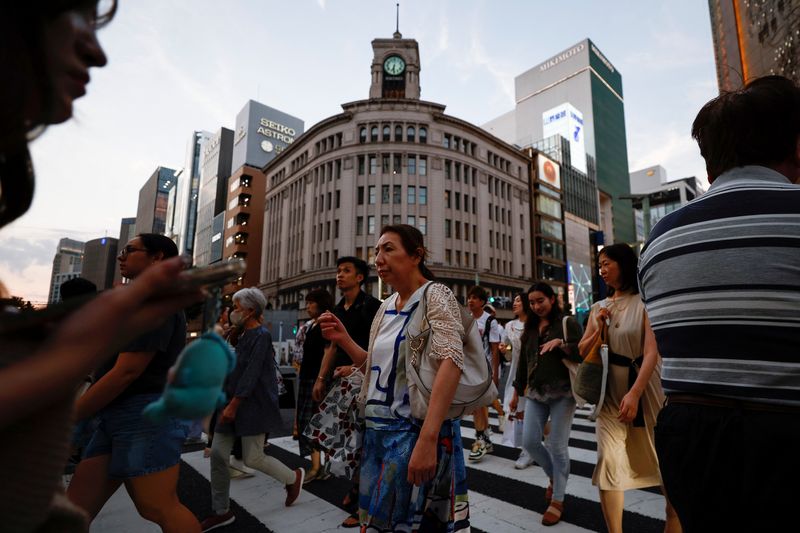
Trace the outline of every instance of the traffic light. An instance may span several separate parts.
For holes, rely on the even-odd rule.
[[[489,303],[492,304],[495,302],[495,297],[491,296],[490,296],[488,300]]]
[[[297,334],[298,329],[297,325],[294,325],[292,329],[292,333],[295,337]]]

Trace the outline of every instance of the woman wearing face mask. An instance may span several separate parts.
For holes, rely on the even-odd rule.
[[[229,401],[219,415],[211,450],[211,486],[213,515],[202,522],[203,531],[233,523],[235,516],[229,505],[230,473],[229,460],[235,437],[242,437],[243,459],[246,466],[264,473],[284,484],[287,493],[285,505],[290,506],[297,498],[302,488],[304,473],[302,468],[292,470],[276,459],[263,453],[265,433],[276,432],[283,424],[280,415],[276,366],[270,333],[261,323],[267,300],[259,289],[252,287],[239,290],[233,296],[234,309],[230,314],[231,323],[241,331],[236,348],[236,366],[226,380],[225,389]]]
[[[582,356],[594,342],[604,323],[608,325],[609,365],[606,395],[597,420],[597,462],[591,482],[599,488],[601,506],[609,533],[621,533],[625,490],[658,486],[662,484],[654,443],[654,430],[656,419],[664,400],[660,377],[660,360],[654,335],[638,290],[636,255],[629,245],[620,243],[604,247],[597,256],[601,275],[609,290],[609,297],[593,305],[585,334],[579,344]],[[667,499],[665,531],[672,533],[682,531],[675,511]]]
[[[199,524],[193,514],[180,503],[176,492],[182,446],[188,434],[188,425],[173,418],[162,424],[153,424],[144,420],[141,413],[145,406],[159,398],[167,381],[167,374],[185,343],[186,333],[186,320],[182,312],[177,312],[157,328],[130,343],[97,371],[95,383],[76,402],[75,412],[78,420],[94,417],[95,429],[72,479],[67,494],[71,501],[88,512],[93,519],[123,482],[141,516],[159,524],[163,531],[186,532],[199,531]],[[171,239],[158,234],[140,234],[125,245],[118,256],[122,276],[134,280],[152,266],[177,255],[177,247]]]
[[[514,382],[514,391],[511,401],[511,410],[516,409],[520,396],[524,396],[525,412],[523,427],[523,446],[535,462],[541,466],[551,480],[545,494],[548,506],[542,518],[542,524],[549,526],[559,522],[564,508],[564,498],[570,465],[568,442],[576,403],[572,393],[569,371],[562,361],[567,359],[577,362],[581,360],[577,350],[577,341],[581,335],[580,325],[572,318],[567,320],[567,332],[563,332],[562,313],[554,291],[548,284],[540,282],[530,287],[527,294],[527,299],[532,312],[525,324],[525,328],[521,339],[522,351]],[[542,442],[545,424],[551,418],[551,427],[546,443]],[[573,342],[564,342],[565,337]]]

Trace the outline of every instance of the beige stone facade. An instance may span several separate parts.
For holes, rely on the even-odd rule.
[[[370,99],[343,104],[343,112],[315,125],[265,167],[266,194],[260,284],[275,308],[303,307],[304,294],[313,287],[325,287],[333,292],[337,257],[354,255],[373,263],[374,247],[384,224],[411,223],[424,233],[431,270],[465,302],[467,289],[478,282],[496,296],[510,296],[530,285],[533,275],[530,235],[530,160],[523,152],[467,122],[445,114],[445,105],[418,100],[420,63],[416,41],[398,38],[373,40],[375,56],[371,69]],[[381,66],[394,56],[401,56],[407,69],[399,75],[381,75]],[[378,297],[377,279],[373,270],[367,288]],[[402,69],[395,64],[386,71]]]

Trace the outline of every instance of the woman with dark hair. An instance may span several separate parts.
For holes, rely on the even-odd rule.
[[[469,529],[469,513],[465,470],[459,421],[446,418],[463,369],[463,329],[459,306],[452,292],[442,284],[429,282],[433,277],[425,264],[426,252],[422,235],[416,228],[406,225],[392,225],[383,228],[376,246],[376,265],[379,277],[397,291],[384,301],[372,324],[368,351],[363,350],[353,341],[340,321],[330,312],[320,317],[324,336],[344,349],[356,364],[367,368],[359,401],[365,405],[366,428],[361,459],[359,509],[362,531],[463,531]],[[423,295],[431,328],[429,355],[439,362],[425,419],[420,421],[411,415],[404,362],[398,347],[403,338],[408,323]]]
[[[323,337],[317,320],[323,313],[331,311],[334,306],[333,298],[329,292],[323,289],[315,289],[306,294],[306,310],[311,322],[306,331],[303,346],[303,356],[298,377],[298,394],[296,414],[296,425],[298,432],[298,441],[301,457],[311,456],[312,465],[305,479],[307,483],[315,479],[327,479],[331,475],[321,470],[320,450],[312,448],[311,443],[304,433],[309,421],[319,408],[319,403],[312,400],[312,392],[319,373],[325,349],[329,344]]]
[[[95,517],[114,492],[124,483],[141,516],[159,524],[163,531],[188,532],[200,530],[200,524],[192,513],[179,502],[176,491],[181,450],[189,429],[185,422],[173,418],[162,424],[155,424],[144,420],[141,413],[145,406],[159,398],[167,381],[167,374],[185,344],[186,320],[183,311],[175,313],[159,326],[130,343],[98,370],[95,382],[76,402],[75,411],[78,421],[94,417],[94,431],[68,489],[67,494],[71,501]],[[134,280],[151,266],[178,255],[176,244],[166,236],[155,234],[140,234],[121,248],[118,257],[120,271],[123,277]]]
[[[29,313],[32,335],[23,326],[3,333],[0,352],[0,440],[11,453],[0,458],[0,469],[6,479],[24,480],[20,483],[4,483],[0,488],[0,511],[5,531],[31,531],[40,527],[62,532],[85,531],[85,517],[62,495],[61,475],[68,456],[72,405],[75,393],[84,378],[121,346],[164,321],[177,311],[203,298],[195,288],[179,292],[174,288],[184,262],[177,257],[155,265],[127,288],[105,291],[70,315],[52,308],[60,318],[43,325],[38,313]],[[0,228],[22,216],[31,205],[35,180],[27,142],[45,126],[64,122],[72,116],[72,102],[85,94],[91,68],[104,66],[107,59],[96,37],[96,30],[113,17],[117,2],[87,0],[35,1],[0,2],[0,70],[4,77],[0,89]],[[6,325],[5,310],[0,308],[0,324]],[[0,298],[6,297],[5,288],[0,283]]]
[[[568,332],[563,330],[563,315],[555,293],[550,285],[539,281],[529,288],[526,299],[532,312],[525,324],[525,329],[521,337],[522,352],[515,376],[511,410],[515,409],[520,396],[524,396],[525,412],[523,427],[523,447],[535,462],[541,466],[551,480],[545,494],[548,507],[542,518],[542,524],[549,526],[559,522],[564,509],[564,499],[570,464],[568,443],[576,403],[572,393],[569,371],[564,363],[564,359],[580,362],[576,344],[581,335],[581,328],[572,316],[566,321]],[[549,417],[551,425],[547,440],[543,443],[544,429]]]
[[[636,274],[637,260],[633,249],[625,243],[605,246],[598,255],[601,276],[609,290],[609,297],[592,306],[587,328],[579,344],[581,355],[585,356],[605,324],[608,332],[609,365],[605,397],[597,419],[597,461],[592,481],[599,488],[601,505],[609,533],[621,533],[625,490],[636,489],[662,485],[654,443],[654,430],[656,419],[665,399],[660,380],[660,360],[654,336],[638,288]],[[680,531],[680,524],[672,507],[667,499],[665,531]]]

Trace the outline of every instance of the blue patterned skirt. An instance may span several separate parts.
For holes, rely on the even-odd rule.
[[[362,452],[359,503],[359,516],[362,526],[362,532],[421,532],[461,533],[470,531],[467,483],[459,420],[447,420],[442,424],[437,445],[437,469],[434,478],[421,487],[417,487],[407,482],[408,463],[419,434],[419,428],[398,431],[367,428]]]

